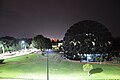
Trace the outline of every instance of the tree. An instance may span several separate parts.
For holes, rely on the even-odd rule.
[[[47,49],[51,49],[52,47],[52,43],[50,39],[48,38],[44,38],[45,47],[43,48]]]
[[[32,41],[32,46],[36,48],[41,50],[42,51],[44,49],[50,49],[52,46],[52,44],[49,38],[47,38],[41,35],[38,35],[34,37]]]
[[[115,37],[113,40],[112,52],[113,51],[111,55],[111,56],[115,56],[119,57],[120,55],[120,37]]]
[[[43,41],[44,43],[44,37],[42,35],[38,35],[34,37],[32,42],[35,48],[43,50],[41,49],[43,49],[43,43],[44,45]]]
[[[16,50],[16,46],[18,43],[17,44],[17,39],[13,38],[15,37],[6,36],[5,37],[1,37],[0,39],[3,43],[4,41],[4,47],[5,51],[12,51]]]
[[[26,41],[26,43],[29,45],[26,47],[30,48],[30,46],[32,43],[32,38],[28,38]]]
[[[111,50],[112,42],[112,36],[108,29],[103,25],[98,22],[90,20],[86,20],[79,22],[70,27],[70,29],[68,29],[63,40],[63,48],[64,54],[68,57],[66,58],[73,59],[74,59],[78,57],[80,58],[81,54],[89,54],[93,53],[91,54],[96,53],[94,54],[99,53],[99,54],[102,53],[106,53],[110,51]]]

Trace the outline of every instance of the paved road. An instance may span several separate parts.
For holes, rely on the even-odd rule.
[[[0,54],[0,59],[5,59],[18,56],[29,54],[33,52],[36,52],[40,50],[37,49],[28,49],[30,50],[25,50],[17,51],[10,53],[8,53]]]

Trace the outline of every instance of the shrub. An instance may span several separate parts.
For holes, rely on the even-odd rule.
[[[0,59],[0,63],[3,63],[4,59]]]
[[[93,68],[93,66],[92,65],[87,63],[88,64],[84,64],[83,66],[83,70],[88,72],[88,76],[90,76],[90,72]]]

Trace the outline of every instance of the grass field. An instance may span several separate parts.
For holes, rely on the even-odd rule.
[[[87,72],[84,72],[82,68],[82,67],[84,63],[74,62],[66,60],[64,60],[60,58],[58,58],[59,56],[55,54],[49,54],[49,80],[77,80],[94,79],[120,79],[120,65],[114,66],[116,65],[98,64],[92,64],[95,70],[97,71],[93,71],[93,73],[89,76],[87,76]],[[43,56],[40,54],[28,54],[26,55],[17,57],[8,59],[6,59],[4,64],[0,64],[0,78],[8,78],[25,79],[29,79],[36,80],[34,79],[42,80],[46,80],[47,74],[46,67],[47,59],[46,55],[44,56]],[[101,70],[101,71],[99,70],[100,68]]]

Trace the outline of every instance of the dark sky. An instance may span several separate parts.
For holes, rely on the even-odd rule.
[[[120,1],[118,0],[0,0],[0,37],[8,35],[11,36],[18,38],[29,37],[33,37],[37,35],[37,34],[41,34],[47,37],[54,38],[62,39],[67,30],[71,26],[75,23],[79,21],[90,19],[88,20],[94,20],[99,22],[103,24],[107,27],[114,37],[120,36]]]

